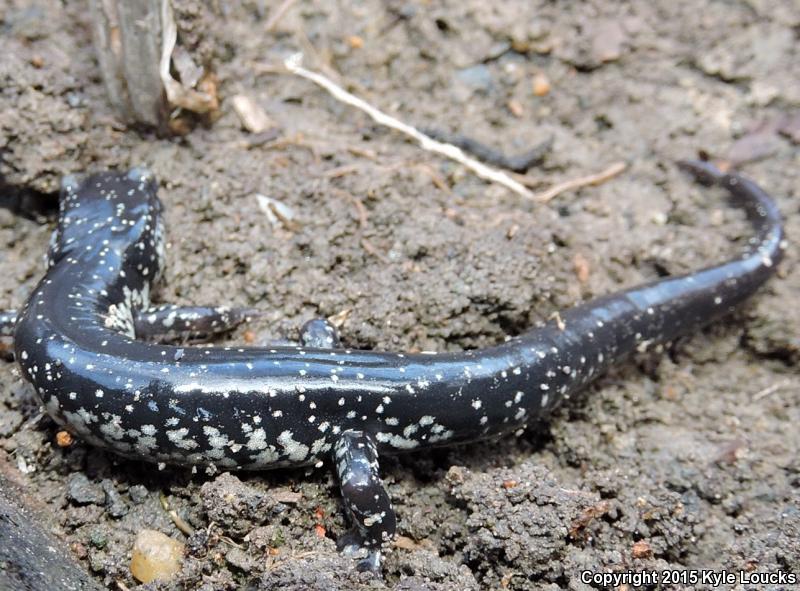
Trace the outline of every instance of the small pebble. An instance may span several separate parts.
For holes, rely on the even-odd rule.
[[[547,95],[550,92],[551,86],[550,82],[546,75],[542,73],[537,73],[534,77],[532,83],[532,88],[534,95],[539,97]]]
[[[95,548],[100,549],[104,549],[108,543],[108,539],[104,532],[98,529],[91,532],[89,541],[91,545]]]
[[[234,547],[228,551],[225,557],[228,564],[234,568],[244,572],[249,572],[254,568],[255,564],[254,559],[241,549]]]
[[[24,418],[22,414],[15,410],[4,410],[4,412],[0,413],[0,437],[6,438],[15,433],[23,422]]]
[[[116,489],[113,482],[108,479],[104,479],[101,484],[103,490],[105,494],[105,502],[106,508],[110,516],[114,518],[120,518],[127,514],[129,509],[119,493]]]
[[[356,35],[352,35],[347,38],[347,42],[350,47],[354,49],[361,49],[364,45],[364,41],[362,37]]]
[[[60,430],[56,435],[56,442],[57,446],[62,448],[69,447],[74,441],[72,436],[69,432],[64,430]]]
[[[520,119],[524,114],[524,109],[522,105],[518,100],[514,99],[510,99],[507,104],[507,106],[512,115]]]
[[[149,494],[148,490],[145,486],[136,484],[130,487],[128,492],[132,502],[137,505],[145,502]]]
[[[456,76],[459,81],[474,90],[487,92],[493,87],[493,79],[491,71],[485,64],[479,64],[457,71]]]
[[[133,576],[142,583],[149,583],[155,580],[167,580],[174,576],[180,569],[184,550],[184,544],[158,531],[152,530],[142,530],[137,536],[133,548],[130,569]]]
[[[105,503],[106,497],[101,487],[97,484],[89,480],[85,474],[78,472],[70,475],[67,485],[67,498],[75,504],[80,505],[96,504],[101,505]]]

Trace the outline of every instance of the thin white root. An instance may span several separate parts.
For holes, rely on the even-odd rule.
[[[498,183],[527,198],[534,197],[532,192],[503,172],[492,168],[468,156],[459,148],[453,145],[437,141],[433,139],[411,126],[383,112],[361,99],[348,92],[323,75],[306,69],[301,65],[302,59],[302,54],[298,53],[291,56],[284,61],[285,67],[292,73],[307,79],[322,87],[338,100],[355,107],[366,113],[376,122],[405,134],[419,142],[423,149],[443,155],[462,164],[473,171],[476,175],[483,179]]]
[[[625,162],[617,162],[600,172],[595,174],[573,179],[559,183],[546,190],[532,196],[537,201],[545,203],[551,200],[563,192],[587,186],[593,186],[598,185],[616,176],[625,170],[627,166]]]

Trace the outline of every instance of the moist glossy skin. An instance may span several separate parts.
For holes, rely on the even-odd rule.
[[[725,185],[752,220],[757,235],[740,258],[682,277],[670,278],[595,300],[562,313],[560,324],[553,323],[492,348],[455,354],[407,354],[294,347],[258,348],[173,347],[135,340],[135,315],[149,306],[149,292],[163,265],[163,233],[155,181],[144,172],[95,174],[78,183],[70,178],[63,191],[61,212],[49,255],[49,270],[34,292],[16,324],[15,348],[24,377],[32,383],[50,415],[85,440],[124,455],[160,462],[254,469],[313,464],[327,458],[341,433],[354,430],[374,438],[379,453],[470,441],[524,428],[625,355],[693,331],[747,298],[772,274],[784,247],[779,215],[772,201],[753,183],[739,176],[726,176],[699,162],[688,165],[699,178]]]

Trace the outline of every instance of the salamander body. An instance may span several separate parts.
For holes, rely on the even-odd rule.
[[[748,298],[774,271],[785,246],[779,213],[771,199],[752,182],[738,175],[725,175],[703,162],[684,163],[700,181],[722,185],[746,212],[756,231],[745,252],[732,260],[684,276],[665,279],[596,299],[561,313],[559,320],[487,349],[443,354],[403,354],[337,348],[338,339],[331,329],[318,324],[309,326],[301,345],[264,348],[179,347],[140,340],[179,325],[190,331],[217,322],[225,328],[242,319],[225,308],[151,308],[149,295],[164,265],[164,231],[155,178],[144,169],[67,178],[63,184],[59,216],[48,254],[48,270],[17,317],[14,336],[16,355],[25,379],[32,384],[50,416],[83,439],[125,456],[160,462],[239,469],[258,469],[315,464],[332,457],[341,481],[346,504],[367,547],[377,548],[394,534],[394,515],[376,470],[379,454],[477,440],[517,430],[540,418],[604,370],[631,353],[696,330]]]

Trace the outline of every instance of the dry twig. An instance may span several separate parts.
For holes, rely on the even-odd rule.
[[[265,32],[270,33],[275,29],[278,23],[289,9],[297,0],[284,0],[284,2],[273,11],[268,20],[265,26]]]
[[[417,141],[423,149],[443,155],[462,164],[470,169],[481,178],[498,183],[525,197],[533,197],[532,193],[522,185],[503,172],[494,169],[468,156],[459,148],[450,144],[437,141],[424,134],[417,129],[383,112],[361,99],[348,92],[328,78],[318,73],[308,70],[301,66],[302,54],[296,54],[286,59],[284,63],[287,69],[292,73],[307,79],[322,87],[338,100],[357,108],[368,114],[375,122],[401,132]]]

